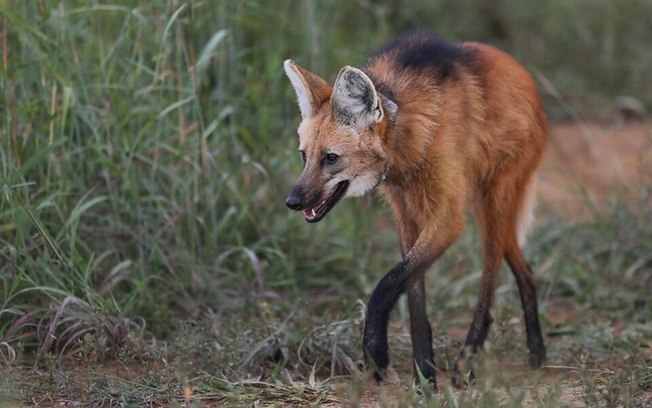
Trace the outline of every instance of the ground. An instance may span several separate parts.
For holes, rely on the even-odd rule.
[[[636,121],[625,124],[610,122],[577,123],[573,122],[559,123],[554,124],[551,129],[548,148],[541,171],[538,197],[541,204],[570,219],[582,219],[590,215],[591,210],[587,205],[585,194],[601,206],[620,197],[634,202],[642,186],[652,186],[652,131],[650,123]]]
[[[304,379],[296,380],[281,366],[277,375],[266,373],[240,380],[215,376],[203,369],[193,370],[193,364],[200,367],[204,356],[188,354],[186,363],[172,363],[175,357],[164,353],[158,358],[146,358],[147,350],[135,358],[94,359],[86,354],[85,359],[73,358],[63,364],[42,364],[38,367],[7,368],[0,390],[0,402],[10,407],[37,406],[295,406],[417,406],[428,403],[434,406],[633,406],[648,407],[652,405],[652,330],[649,316],[641,318],[639,310],[649,310],[649,298],[641,295],[639,303],[627,303],[628,292],[600,290],[576,300],[571,293],[559,299],[555,295],[557,286],[563,286],[572,292],[573,286],[583,284],[584,280],[568,281],[563,277],[547,278],[549,263],[543,262],[536,270],[542,302],[541,313],[545,319],[548,362],[541,370],[533,371],[527,368],[520,312],[516,303],[499,302],[494,313],[496,317],[488,350],[478,361],[479,383],[467,390],[455,390],[450,387],[448,366],[465,334],[468,323],[468,304],[454,304],[435,316],[439,394],[422,396],[410,390],[411,368],[408,324],[404,313],[392,321],[391,332],[393,371],[387,383],[379,387],[367,380],[364,374],[349,376],[330,376],[313,372]],[[652,185],[652,124],[637,121],[629,123],[557,123],[552,126],[549,146],[540,174],[539,195],[544,214],[553,214],[560,219],[584,221],[617,200],[637,206],[651,205],[650,194],[640,199],[644,187]],[[620,278],[624,281],[638,279],[641,285],[651,284],[650,277],[636,275],[643,265],[631,265]],[[275,361],[296,359],[280,346],[266,359]],[[362,321],[349,318],[342,329],[352,331],[354,343]],[[355,372],[355,365],[346,355],[339,361],[335,356],[337,343],[333,343],[332,357]],[[256,351],[265,347],[255,344],[245,360],[258,358]],[[306,334],[306,350],[318,342],[309,343],[317,331]],[[591,309],[596,304],[610,303],[596,315]],[[634,309],[623,315],[626,322],[619,319],[619,307]],[[304,344],[302,340],[296,352],[300,360]],[[339,330],[332,325],[323,330],[330,333]],[[197,375],[192,379],[184,378],[183,372]],[[222,346],[209,345],[210,353]],[[515,293],[506,284],[503,292]],[[272,342],[283,336],[277,333]],[[600,298],[602,292],[610,301]]]

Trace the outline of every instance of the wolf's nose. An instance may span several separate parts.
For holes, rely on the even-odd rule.
[[[293,210],[300,210],[301,208],[301,202],[300,198],[291,195],[287,198],[285,203],[287,207]]]
[[[285,203],[287,207],[293,210],[301,210],[302,208],[302,200],[301,195],[296,187],[295,187],[287,198]]]

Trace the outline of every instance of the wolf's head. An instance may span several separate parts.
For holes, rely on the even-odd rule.
[[[298,66],[291,59],[284,62],[285,71],[296,91],[299,106],[303,120],[298,129],[300,155],[304,165],[304,169],[286,200],[286,204],[290,209],[302,211],[307,222],[319,222],[343,197],[360,196],[376,187],[383,179],[388,166],[384,140],[388,129],[394,119],[397,108],[396,104],[377,92],[372,82],[366,74],[360,70],[349,66],[342,68],[332,88],[320,77]]]

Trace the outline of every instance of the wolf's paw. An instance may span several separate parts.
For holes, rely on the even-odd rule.
[[[413,385],[416,390],[419,394],[426,394],[429,392],[437,392],[436,373],[433,367],[429,366],[422,371],[415,373],[413,381]]]
[[[473,368],[473,360],[474,354],[470,346],[465,346],[461,351],[454,365],[452,373],[452,384],[456,387],[461,388],[473,384],[475,381],[475,374]]]
[[[382,381],[385,377],[385,372],[389,364],[389,354],[387,342],[378,341],[367,339],[365,339],[363,346],[364,355],[366,368],[372,370],[374,378],[378,382]]]
[[[363,365],[357,366],[360,370],[359,374],[363,380],[367,383],[375,383],[376,385],[380,385],[384,383],[389,384],[400,384],[399,374],[390,366],[386,368],[382,369],[376,369],[366,363]]]
[[[546,360],[546,350],[543,346],[540,349],[533,352],[530,352],[528,362],[529,362],[529,366],[533,369],[537,369],[541,367]]]

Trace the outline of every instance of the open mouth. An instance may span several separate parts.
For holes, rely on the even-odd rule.
[[[342,197],[348,187],[349,182],[345,180],[337,184],[334,190],[329,196],[322,200],[314,207],[303,210],[303,213],[306,221],[312,223],[320,221],[335,205]]]

